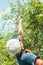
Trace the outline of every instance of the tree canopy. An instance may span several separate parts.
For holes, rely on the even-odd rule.
[[[22,23],[24,34],[23,33],[24,37],[23,42],[24,43],[24,47],[32,50],[32,52],[38,55],[43,59],[43,3],[40,2],[40,0],[34,0],[28,1],[28,2],[23,4],[19,2],[21,1],[19,0],[17,2],[17,4],[16,4],[13,2],[10,3],[11,9],[11,11],[10,12],[0,16],[2,17],[2,18],[7,21],[10,20],[14,21],[15,20],[16,21],[16,25],[18,25],[17,22],[18,22],[18,18],[21,17],[23,19],[23,23]],[[8,34],[4,37],[2,36],[4,35],[0,35],[0,51],[1,49],[0,54],[0,65],[14,65],[12,64],[18,65],[17,62],[17,60],[15,60],[16,58],[11,56],[7,51],[6,48],[5,50],[7,40],[9,40],[9,39],[13,34],[17,34],[17,30],[12,33]],[[23,1],[24,3],[24,0]],[[11,22],[10,21],[10,23],[11,23]]]

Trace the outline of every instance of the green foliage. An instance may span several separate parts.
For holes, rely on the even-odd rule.
[[[18,7],[20,4],[20,8],[16,9],[15,7],[16,7],[14,3],[10,3],[11,5],[11,12],[10,13],[3,16],[1,17],[6,20],[11,19],[15,17],[17,22],[17,18],[20,16],[23,20],[23,25],[24,37],[23,41],[24,45],[24,47],[32,50],[32,52],[36,53],[37,54],[43,59],[43,3],[42,3],[38,0],[31,0],[30,2],[26,3],[23,5],[21,3],[21,6],[19,1],[18,5],[19,3]],[[6,48],[6,43],[9,38],[11,38],[11,37],[14,33],[17,34],[17,31],[13,32],[13,34],[9,34],[5,37],[4,38],[1,34],[0,37],[0,65],[18,65],[17,62],[16,58],[11,56],[12,55],[9,55],[8,51],[7,53],[5,46]],[[16,16],[13,15],[16,14]],[[16,12],[16,13],[15,14],[15,12]]]
[[[43,54],[43,5],[40,1],[36,0],[31,0],[33,1],[26,3],[28,4],[24,4],[23,8],[22,6],[21,9],[22,15],[21,16],[23,19],[23,28],[25,36],[24,34],[24,40],[23,40],[25,48],[29,48],[30,49],[35,53],[39,55],[39,56]],[[43,56],[42,55],[42,57],[43,57]]]
[[[10,38],[11,34],[9,34],[5,37],[4,37],[0,35],[0,65],[15,65],[13,64],[17,65],[16,61],[17,63],[17,60],[14,60],[17,58],[13,57],[12,58],[12,54],[11,56],[6,49],[6,44],[8,39]]]

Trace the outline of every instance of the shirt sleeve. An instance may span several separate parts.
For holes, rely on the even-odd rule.
[[[38,57],[36,55],[30,52],[31,53],[26,53],[22,54],[22,58],[21,59],[25,62],[26,62],[31,65],[34,65],[35,59]]]
[[[18,39],[18,35],[14,34],[15,35],[12,35],[11,39]]]

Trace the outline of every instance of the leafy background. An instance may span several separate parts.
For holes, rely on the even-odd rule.
[[[27,3],[22,4],[21,5],[20,0],[18,0],[16,5],[14,2],[12,2],[10,3],[11,9],[10,13],[8,14],[9,13],[2,15],[1,14],[1,18],[7,21],[10,20],[10,22],[9,24],[14,24],[12,23],[11,22],[12,21],[13,23],[14,19],[16,21],[16,25],[18,25],[18,20],[19,16],[23,19],[23,23],[22,23],[24,34],[23,33],[24,37],[23,42],[24,43],[24,47],[32,50],[32,52],[40,56],[42,60],[43,58],[43,3],[40,2],[40,0],[32,0],[27,2]],[[1,34],[0,35],[0,65],[18,65],[18,63],[16,57],[14,57],[8,53],[8,51],[6,49],[6,44],[8,40],[13,36],[11,35],[17,34],[17,31],[19,30],[15,30],[15,31],[12,32],[14,33],[10,33],[10,32],[5,36]],[[5,23],[3,27],[2,28],[4,27],[6,23]],[[23,1],[24,3],[24,0]]]

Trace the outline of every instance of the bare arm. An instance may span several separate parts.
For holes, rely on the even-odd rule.
[[[23,39],[23,35],[22,24],[22,19],[20,19],[18,25],[18,36],[21,47],[21,49],[24,49],[23,42],[22,43]]]
[[[18,34],[22,34],[23,35],[22,25],[22,21],[24,20],[20,19],[19,18],[18,29]]]
[[[31,50],[27,49],[25,49],[25,53],[29,52],[33,52]]]
[[[24,48],[22,40],[23,40],[23,35],[22,24],[22,19],[19,20],[18,29],[18,35],[21,47],[21,49],[22,51],[28,53],[26,52],[31,52],[31,50],[25,49]]]

